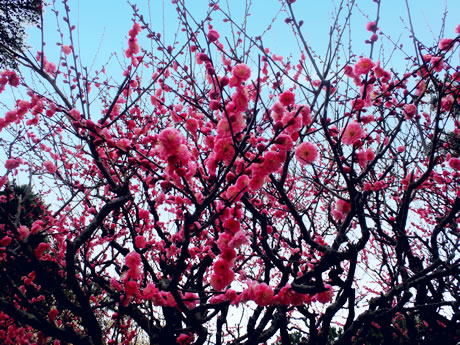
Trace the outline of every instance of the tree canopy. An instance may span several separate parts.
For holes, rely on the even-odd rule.
[[[229,344],[238,345],[279,344],[456,344],[460,339],[460,271],[460,159],[458,155],[460,82],[459,66],[460,28],[441,32],[434,43],[424,43],[407,24],[408,47],[391,38],[381,26],[381,1],[374,0],[367,14],[353,1],[344,1],[336,8],[324,55],[311,46],[296,0],[279,1],[279,11],[265,34],[277,20],[289,28],[300,50],[283,56],[271,48],[264,34],[254,37],[247,31],[251,1],[241,22],[221,2],[211,2],[199,19],[184,0],[173,0],[178,26],[173,39],[167,42],[144,11],[133,5],[132,23],[119,52],[97,68],[83,64],[68,1],[53,8],[58,36],[53,49],[29,51],[22,46],[7,46],[20,69],[0,71],[0,89],[4,111],[0,116],[2,176],[0,180],[0,277],[6,293],[0,294],[0,342],[7,344]],[[362,34],[364,53],[354,51],[352,36]],[[39,203],[23,196],[35,194],[51,206],[27,209]],[[360,12],[368,23],[357,28],[351,23]],[[108,67],[112,58],[121,70]]]
[[[13,51],[22,51],[25,47],[24,39],[26,35],[25,26],[39,23],[42,9],[42,0],[2,0],[0,3],[0,41],[3,43],[0,46],[0,68],[17,68],[17,63],[13,55]]]

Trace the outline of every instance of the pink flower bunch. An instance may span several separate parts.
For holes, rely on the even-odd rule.
[[[276,145],[272,148],[275,150],[267,151],[262,157],[262,163],[253,164],[251,167],[251,179],[249,180],[248,187],[250,191],[256,191],[262,188],[265,183],[267,179],[269,174],[278,172],[281,168],[286,158],[286,151],[282,145],[282,143],[280,140],[280,145]],[[293,141],[287,136],[283,136],[283,137],[289,138],[290,144]],[[286,148],[291,145],[286,144]],[[277,149],[280,151],[275,151]]]
[[[375,33],[378,29],[376,22],[377,21],[374,21],[366,23],[366,30],[371,32]]]
[[[290,306],[288,305],[297,306],[306,303],[310,303],[312,299],[310,295],[298,293],[291,289],[290,283],[281,288],[277,295],[274,296],[273,300],[273,304]]]
[[[56,67],[55,63],[51,62],[49,62],[45,56],[42,56],[42,54],[41,52],[37,52],[37,56],[36,57],[37,61],[41,61],[43,57],[43,67],[43,68],[45,72],[54,76],[56,72],[57,67]]]
[[[282,118],[286,110],[282,103],[278,102],[274,104],[271,109],[271,114],[272,118],[276,121],[280,121]]]
[[[449,160],[449,167],[457,171],[460,171],[460,159],[454,157]]]
[[[213,267],[213,273],[210,279],[211,286],[216,290],[222,290],[231,283],[234,279],[234,273],[232,269],[232,262],[231,262],[221,258],[214,262]]]
[[[452,49],[453,45],[452,42],[455,40],[448,38],[443,38],[445,39],[441,39],[438,46],[439,49],[445,51]]]
[[[43,165],[48,173],[53,174],[56,172],[57,168],[55,164],[51,161],[48,160],[48,161],[43,162]]]
[[[387,83],[391,78],[391,74],[383,69],[380,65],[380,61],[377,61],[374,66],[373,69],[375,77],[381,79],[382,84],[383,83]]]
[[[263,161],[261,164],[267,173],[273,173],[278,172],[286,158],[286,153],[284,152],[268,151],[263,155]]]
[[[231,289],[227,289],[224,293],[215,295],[211,298],[209,299],[209,303],[212,304],[216,304],[228,301],[233,305],[240,303],[240,297],[235,290]]]
[[[332,214],[334,218],[338,221],[345,219],[346,215],[350,212],[351,208],[351,205],[346,201],[342,199],[337,199],[337,200],[335,204],[335,210],[333,210]]]
[[[125,258],[125,264],[128,268],[132,268],[137,267],[141,265],[141,258],[139,253],[135,252],[130,252]]]
[[[309,142],[305,142],[300,144],[297,148],[295,152],[295,155],[297,160],[301,165],[312,164],[315,162],[318,156],[318,151],[316,146],[312,143]]]
[[[244,82],[248,80],[250,78],[251,72],[250,68],[245,64],[244,63],[240,63],[240,64],[235,65],[232,70],[232,74],[233,78],[235,78],[240,82]]]
[[[361,75],[369,73],[370,71],[374,66],[374,64],[371,59],[363,57],[355,64],[354,69],[354,71],[353,69],[355,75]]]
[[[294,105],[295,101],[295,95],[293,92],[289,91],[286,91],[279,95],[279,100],[282,105],[287,106]]]
[[[241,228],[241,223],[237,220],[233,218],[229,218],[224,221],[222,226],[223,226],[225,232],[230,234],[232,236],[238,232]]]
[[[125,283],[125,292],[127,296],[132,297],[136,296],[137,295],[139,291],[138,286],[136,281],[129,281]]]
[[[177,344],[182,345],[187,345],[192,344],[193,340],[194,342],[195,336],[191,333],[181,333],[176,339]]]
[[[142,249],[146,247],[146,240],[144,236],[140,235],[139,235],[135,237],[135,244],[138,248]]]
[[[125,264],[128,268],[128,270],[123,277],[123,281],[127,281],[131,279],[134,280],[139,280],[142,276],[142,264],[140,254],[134,251],[128,254],[125,258]]]
[[[21,226],[18,228],[18,232],[21,240],[26,239],[30,232],[30,229],[28,227],[24,226]]]
[[[265,283],[260,283],[256,281],[247,281],[248,286],[237,298],[238,302],[254,301],[258,306],[263,307],[268,306],[273,304],[274,296],[274,291],[270,286]]]
[[[269,174],[261,164],[256,164],[252,166],[251,171],[251,178],[248,185],[249,190],[254,192],[262,188],[266,181]]]
[[[283,127],[285,127],[284,131],[289,134],[291,135],[295,133],[298,133],[302,128],[303,123],[302,118],[296,111],[290,111],[292,112],[285,113],[281,121]]]
[[[263,307],[266,306],[271,305],[273,301],[274,293],[273,289],[268,285],[265,283],[261,283],[256,286],[253,289],[254,296],[253,297],[254,302],[259,306]]]
[[[247,110],[248,109],[249,101],[249,96],[247,90],[243,87],[240,86],[236,88],[236,92],[232,95],[232,105],[234,105],[235,109],[235,111],[239,112],[243,112]]]
[[[225,113],[218,123],[217,128],[217,132],[220,137],[230,137],[232,133],[235,134],[240,132],[246,127],[246,123],[243,116],[243,115],[240,111],[228,113],[228,119]]]
[[[449,112],[452,108],[453,104],[454,104],[455,100],[453,95],[447,95],[441,99],[441,110],[445,112]]]
[[[357,156],[358,162],[361,167],[361,168],[365,168],[367,164],[375,158],[375,154],[373,150],[370,148],[369,147],[366,151],[362,150],[360,150],[357,154]]]
[[[68,45],[63,45],[61,48],[62,52],[66,55],[69,55],[72,51],[72,47]]]
[[[12,238],[8,236],[4,236],[0,241],[0,247],[4,247],[8,246],[11,242]]]
[[[9,158],[11,159],[7,159],[5,163],[5,168],[8,170],[12,170],[18,168],[23,162],[24,161],[20,158]]]
[[[153,301],[151,302],[156,306],[178,307],[176,302],[174,298],[171,293],[166,291],[160,290],[152,283],[147,283],[146,287],[142,291],[141,295],[143,299]],[[185,297],[191,301],[192,301],[192,297],[186,293]],[[194,300],[196,297],[196,295],[192,293]],[[185,305],[189,304],[189,301],[185,302],[184,300]]]
[[[430,62],[432,66],[434,71],[439,72],[441,72],[444,68],[445,66],[443,58],[435,56],[430,59]]]
[[[225,112],[222,112],[221,117],[218,123],[217,128],[218,137],[230,137],[242,131],[246,126],[245,120],[242,113],[248,109],[249,101],[249,95],[245,87],[241,86],[237,87],[235,92],[232,96],[232,101],[227,104],[225,108]]]
[[[195,293],[189,292],[185,292],[185,293],[181,295],[182,299],[184,303],[188,309],[193,309],[197,304],[199,300],[199,296]]]
[[[311,124],[312,120],[311,116],[311,112],[310,108],[306,105],[299,105],[300,113],[300,114],[302,118],[303,126],[308,126]]]
[[[332,288],[329,284],[325,284],[325,286],[326,290],[322,292],[316,294],[314,297],[316,300],[317,301],[324,304],[325,303],[327,303],[331,301],[333,297],[333,292]]]
[[[36,257],[40,259],[43,256],[44,252],[48,250],[51,246],[49,243],[41,242],[35,250],[35,253]]]
[[[404,111],[406,115],[406,117],[410,119],[415,115],[417,111],[417,107],[413,104],[408,104],[404,106]]]
[[[244,245],[248,243],[248,238],[247,240],[246,232],[243,230],[239,230],[233,235],[232,239],[228,242],[228,246],[231,248],[233,248],[237,249]]]
[[[134,23],[132,28],[130,29],[129,34],[128,44],[128,48],[125,52],[126,57],[131,59],[134,55],[139,53],[140,49],[140,47],[138,43],[137,36],[141,30],[141,27],[139,23]]]
[[[248,185],[249,190],[256,191],[262,188],[267,179],[269,174],[278,172],[282,166],[286,158],[286,151],[280,151],[279,152],[275,151],[268,151],[262,156],[263,160],[261,163],[255,164],[251,167],[251,178]]]
[[[220,139],[215,142],[214,149],[215,150],[214,159],[217,161],[221,161],[225,163],[225,164],[229,164],[234,156],[235,152],[233,141],[234,140],[230,137],[226,137]]]
[[[56,318],[59,313],[58,309],[57,309],[53,307],[48,313],[48,318],[49,316],[50,321],[55,321]]]
[[[342,199],[337,199],[336,204],[336,206],[337,210],[345,214],[347,214],[350,212],[351,208],[350,204],[346,201]]]
[[[275,139],[274,144],[275,144],[274,147],[282,152],[286,152],[291,150],[293,148],[294,144],[292,140],[291,136],[285,134],[281,134]]]
[[[204,53],[198,52],[195,57],[197,64],[199,64],[199,65],[207,62],[210,61],[209,56]]]
[[[240,229],[240,224],[236,219],[229,218],[223,223],[224,231],[220,235],[217,241],[217,245],[220,251],[220,255],[213,265],[213,273],[210,279],[211,286],[216,290],[222,290],[232,282],[235,274],[232,269],[234,261],[236,257],[236,253],[235,249],[237,249],[248,242],[245,231]]]
[[[229,187],[225,195],[227,199],[235,199],[235,201],[237,201],[241,198],[243,194],[247,189],[247,188],[249,181],[249,177],[246,175],[241,175],[237,180],[235,184]]]
[[[152,300],[156,294],[158,294],[159,291],[158,288],[156,288],[155,284],[151,283],[148,283],[142,292],[142,297],[147,300]]]
[[[26,101],[21,100],[16,102],[16,108],[13,109],[6,112],[4,119],[0,118],[0,131],[12,123],[19,123],[19,121],[23,120],[26,114],[32,106],[32,104]],[[42,103],[38,101],[33,110],[36,116],[43,110]],[[32,123],[27,122],[27,125],[30,125]]]
[[[341,140],[343,144],[347,145],[351,145],[362,138],[365,134],[363,129],[359,123],[355,121],[354,121],[350,123],[349,123],[343,131],[342,134]]]
[[[20,82],[19,78],[15,72],[11,70],[5,70],[0,73],[0,94],[5,88],[6,84],[8,84],[14,87],[18,87]]]
[[[157,138],[157,149],[160,156],[164,160],[168,161],[168,166],[170,171],[174,171],[179,164],[180,163],[187,163],[190,157],[190,153],[186,145],[185,146],[186,141],[184,137],[179,130],[171,127],[167,127],[167,128],[161,131]]]
[[[352,78],[353,78],[355,84],[357,85],[361,85],[362,83],[359,77],[359,74],[355,74],[352,66],[348,65],[347,64],[344,68],[344,73],[347,77]]]
[[[207,35],[207,39],[208,37],[209,42],[213,42],[218,40],[220,37],[219,33],[215,30],[211,29],[211,31],[210,29]]]

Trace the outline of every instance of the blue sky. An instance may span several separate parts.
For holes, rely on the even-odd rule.
[[[97,68],[109,58],[112,52],[122,52],[126,47],[127,34],[132,25],[132,9],[125,0],[70,0],[71,20],[77,27],[75,36],[77,48],[85,65]],[[248,19],[247,33],[252,36],[258,36],[270,25],[273,18],[278,14],[277,20],[264,37],[264,44],[270,47],[271,51],[279,55],[286,55],[298,53],[298,48],[289,25],[283,23],[288,14],[279,11],[282,4],[277,0],[253,0]],[[444,37],[452,37],[459,18],[460,8],[460,0],[409,0],[412,18],[417,38],[429,45],[437,41],[441,26],[444,10],[448,10]],[[309,44],[320,53],[327,47],[329,30],[337,1],[329,0],[318,1],[304,0],[297,0],[293,5],[297,17],[305,22],[302,27]],[[409,24],[405,0],[381,0],[381,8],[379,28],[395,42],[401,37],[401,41],[412,55],[413,47],[408,39],[409,33],[407,28]],[[172,42],[177,31],[177,14],[170,0],[132,0],[140,9],[146,20],[152,23],[153,30],[164,34],[165,42]],[[358,6],[354,11],[351,24],[351,32],[353,51],[358,55],[367,55],[370,47],[362,42],[370,36],[363,27],[368,20],[375,20],[377,5],[371,0],[356,0]],[[51,60],[58,57],[58,51],[54,43],[59,39],[56,32],[56,20],[49,6],[45,14],[45,39],[48,43],[45,51]],[[225,11],[228,7],[236,21],[241,23],[245,16],[245,0],[220,1],[220,5]],[[186,0],[188,8],[197,20],[202,20],[209,1],[201,0]],[[216,16],[213,24],[220,33],[231,40],[231,33],[229,25],[222,22],[222,17]],[[40,41],[37,30],[30,30],[29,44],[37,49]],[[62,8],[58,16],[62,19],[63,13]],[[386,52],[388,56],[391,49],[389,46]],[[64,44],[68,43],[64,35]]]

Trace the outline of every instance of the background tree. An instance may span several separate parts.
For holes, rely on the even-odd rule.
[[[40,21],[42,10],[42,0],[4,0],[0,2],[0,41],[3,43],[0,46],[0,68],[17,68],[17,63],[10,50],[17,51],[21,51],[26,48],[24,43],[25,35],[25,25],[37,25]]]
[[[452,155],[442,142],[446,131],[459,135],[460,125],[456,116],[459,93],[458,56],[460,27],[447,38],[438,37],[436,44],[424,46],[413,31],[414,52],[384,39],[386,33],[379,28],[380,2],[375,0],[374,14],[365,27],[367,54],[355,55],[348,37],[356,2],[343,0],[335,15],[327,49],[323,57],[312,49],[304,36],[302,19],[297,18],[295,0],[280,2],[280,10],[300,46],[299,54],[282,57],[269,51],[264,36],[252,37],[235,18],[213,1],[201,21],[193,16],[184,1],[173,1],[180,22],[176,37],[168,45],[150,25],[143,12],[133,5],[133,24],[127,35],[119,81],[103,66],[97,71],[84,67],[74,44],[75,32],[67,2],[56,8],[59,56],[55,61],[41,50],[36,54],[15,49],[20,74],[7,70],[0,74],[0,90],[16,99],[0,121],[6,173],[1,182],[4,189],[7,178],[30,176],[41,196],[49,198],[53,208],[30,226],[19,221],[0,242],[2,274],[26,257],[24,285],[15,286],[15,279],[5,280],[15,294],[0,297],[1,320],[8,324],[8,332],[0,333],[3,342],[24,341],[33,336],[44,342],[96,345],[147,341],[151,344],[252,344],[302,341],[310,344],[395,343],[442,341],[454,344],[459,340],[459,275],[460,159]],[[406,55],[406,63],[390,69],[384,53],[385,42]],[[31,235],[47,235],[35,250],[28,243]],[[219,19],[228,26],[213,25]],[[28,334],[23,327],[37,330]]]

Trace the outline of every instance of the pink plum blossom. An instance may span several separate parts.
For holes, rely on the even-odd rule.
[[[269,151],[265,153],[263,157],[264,159],[262,164],[264,169],[268,172],[271,173],[278,171],[282,165],[284,161],[285,157],[286,156],[282,154],[277,152],[271,151]]]
[[[293,105],[295,102],[295,95],[293,92],[289,91],[285,91],[279,96],[279,100],[281,104],[282,104],[285,106]]]
[[[445,39],[441,39],[440,44],[439,42],[438,48],[441,50],[448,50],[452,48],[452,45],[453,39],[447,38],[443,38]]]
[[[355,64],[354,69],[354,73],[357,75],[367,74],[374,66],[374,64],[371,59],[363,57]]]
[[[299,163],[303,165],[307,164],[311,164],[315,162],[317,158],[318,154],[318,151],[316,146],[312,143],[308,142],[304,142],[298,146],[295,152],[296,159],[300,162]]]
[[[224,271],[220,274],[216,274],[216,273],[212,274],[211,278],[210,279],[211,286],[216,290],[221,291],[233,281],[235,275],[233,271],[230,269]]]
[[[71,46],[67,45],[63,45],[61,48],[62,50],[65,55],[69,55],[72,51],[72,50]]]
[[[134,252],[130,252],[125,258],[125,265],[129,268],[138,267],[141,263],[141,259],[140,255],[136,252],[132,251]]]
[[[216,30],[211,29],[211,31],[210,29],[207,36],[209,41],[209,42],[213,42],[219,39],[220,35],[219,34]]]
[[[329,284],[325,284],[325,288],[328,290],[315,294],[317,295],[315,296],[317,301],[323,304],[331,301],[333,297],[333,293],[332,288]]]
[[[273,289],[265,283],[262,283],[257,285],[254,289],[254,298],[253,296],[254,301],[257,305],[262,307],[270,305],[273,301],[274,293]]]
[[[198,64],[203,64],[203,63],[208,61],[210,60],[208,56],[204,53],[197,53],[196,58],[197,65]]]
[[[5,164],[5,168],[8,170],[12,170],[17,168],[21,165],[22,161],[21,159],[16,159],[12,158],[7,160],[6,160]]]
[[[366,30],[372,32],[376,32],[378,28],[377,29],[377,25],[375,21],[370,22],[366,23]]]
[[[146,247],[146,241],[144,236],[140,235],[139,235],[135,237],[135,245],[139,248],[141,249]]]
[[[127,296],[133,296],[137,295],[138,291],[139,291],[138,288],[137,283],[134,281],[127,281],[125,287],[125,291]]]
[[[42,163],[44,164],[43,165],[47,171],[48,172],[52,174],[54,174],[56,172],[57,168],[55,164],[51,161],[46,161]]]
[[[154,296],[154,295],[158,293],[158,289],[156,288],[155,284],[151,283],[148,283],[142,292],[142,297],[147,300],[152,300]]]
[[[408,118],[412,118],[416,113],[417,111],[417,107],[413,104],[406,104],[404,108],[404,112],[405,112]]]
[[[349,123],[342,133],[342,142],[346,145],[351,145],[360,139],[364,136],[364,131],[359,123],[355,121],[354,121],[350,123]]]
[[[449,167],[450,167],[455,170],[460,171],[460,159],[458,158],[451,158],[449,161]]]
[[[220,275],[227,273],[227,271],[231,269],[231,265],[228,261],[221,259],[216,260],[213,265],[213,270],[215,274]]]
[[[249,79],[250,77],[251,71],[249,67],[245,64],[244,63],[240,63],[240,64],[235,65],[232,70],[232,74],[233,76],[234,77],[240,81],[243,82]]]
[[[230,247],[235,248],[239,248],[243,245],[248,243],[249,242],[246,236],[246,232],[242,230],[240,230],[235,234],[228,244],[229,246]]]

